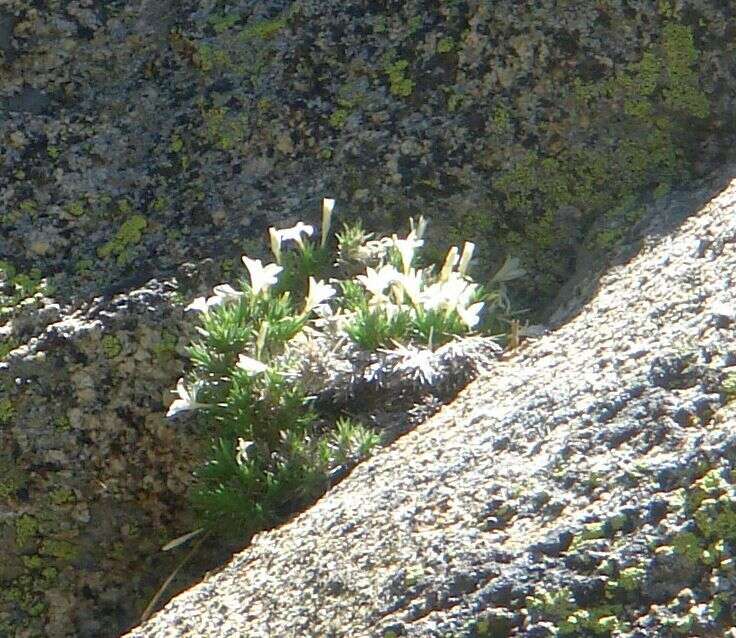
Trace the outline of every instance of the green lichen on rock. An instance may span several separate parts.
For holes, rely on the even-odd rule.
[[[112,359],[118,356],[122,351],[122,345],[118,337],[114,335],[104,335],[101,340],[101,346],[105,355],[108,359]]]
[[[71,542],[64,540],[49,538],[42,541],[38,552],[42,555],[49,556],[67,562],[72,561],[78,557],[78,548]]]
[[[260,20],[251,25],[247,26],[239,35],[241,42],[248,43],[255,39],[269,40],[275,37],[287,24],[287,15],[283,15],[272,19]]]
[[[409,64],[408,60],[402,59],[387,64],[384,68],[385,73],[388,75],[390,92],[396,96],[403,97],[407,97],[411,95],[415,85],[415,82],[409,78],[406,74]]]
[[[141,215],[136,214],[125,221],[118,230],[114,238],[99,248],[98,247],[97,253],[99,257],[104,258],[115,256],[118,265],[124,266],[133,259],[132,248],[141,241],[143,232],[147,228],[148,224],[147,220]]]
[[[0,424],[6,424],[11,421],[15,414],[15,409],[13,404],[11,400],[5,396],[0,399]]]
[[[36,538],[39,532],[39,527],[38,520],[34,517],[27,514],[23,514],[16,519],[15,530],[15,538],[16,544],[20,547],[26,547],[32,540]]]
[[[620,605],[605,603],[583,608],[576,603],[569,588],[563,587],[555,591],[540,589],[526,599],[526,606],[533,619],[551,622],[556,626],[559,636],[609,636],[615,631],[622,629],[627,625],[619,619],[623,609]]]
[[[203,118],[205,126],[205,135],[207,140],[222,150],[228,151],[242,144],[246,141],[249,129],[247,119],[241,114],[231,112],[225,107],[217,107],[203,111]]]
[[[59,487],[52,492],[49,496],[51,503],[55,506],[61,506],[76,502],[76,497],[74,491],[70,488],[66,487]]]

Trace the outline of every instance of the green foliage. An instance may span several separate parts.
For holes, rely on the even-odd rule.
[[[41,270],[32,267],[28,272],[19,272],[14,265],[9,262],[0,260],[0,284],[7,283],[6,289],[0,292],[0,315],[12,313],[15,306],[39,293],[52,293],[52,288],[43,277]],[[12,340],[0,344],[0,359],[8,352],[4,351],[6,346],[12,346]]]
[[[347,335],[364,350],[373,351],[383,346],[389,347],[392,341],[400,342],[404,341],[411,327],[411,315],[405,311],[401,311],[390,314],[385,307],[369,307],[367,303],[358,308],[351,322],[346,328]]]
[[[315,229],[300,222],[291,229],[270,230],[271,248],[277,263],[264,266],[261,261],[243,257],[249,275],[240,279],[236,289],[226,285],[215,286],[213,297],[198,299],[189,307],[200,312],[199,337],[187,350],[193,366],[188,383],[181,379],[177,388],[180,397],[169,408],[169,417],[183,410],[201,410],[201,421],[212,438],[209,460],[196,470],[192,500],[205,529],[245,537],[276,524],[313,501],[329,487],[331,472],[338,466],[351,466],[368,456],[380,440],[376,432],[347,416],[319,414],[307,390],[299,359],[311,339],[325,339],[329,344],[317,346],[328,351],[351,339],[361,353],[399,344],[429,343],[432,347],[471,330],[482,304],[500,297],[488,294],[465,273],[472,255],[472,245],[467,244],[462,256],[453,248],[442,268],[427,266],[419,271],[412,266],[426,222],[420,218],[407,239],[371,240],[359,225],[345,227],[338,236],[337,261],[328,236],[310,241]],[[330,226],[331,207],[324,207],[326,229]]]
[[[337,420],[331,442],[331,447],[334,451],[334,457],[337,463],[344,464],[353,461],[361,460],[370,455],[371,451],[378,445],[380,438],[377,434],[365,428],[361,424],[346,417],[343,417]]]

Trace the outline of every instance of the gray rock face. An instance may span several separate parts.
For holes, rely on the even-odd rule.
[[[360,217],[375,229],[391,230],[417,212],[431,216],[436,240],[474,239],[490,272],[510,251],[523,258],[530,274],[522,283],[528,303],[553,297],[579,254],[595,253],[613,244],[640,215],[649,192],[662,193],[693,174],[702,175],[732,152],[735,68],[733,49],[734,15],[723,0],[684,0],[675,7],[616,1],[566,6],[534,0],[393,3],[358,0],[282,0],[218,2],[145,0],[40,4],[30,0],[6,0],[0,16],[0,257],[24,272],[33,267],[54,281],[58,303],[80,303],[120,280],[145,272],[149,278],[171,276],[183,260],[238,258],[245,241],[260,237],[268,225],[316,215],[322,196],[337,197],[340,215]],[[593,225],[597,230],[584,248],[580,241]]]
[[[394,231],[410,214],[427,213],[438,246],[472,238],[489,273],[510,252],[521,256],[530,272],[519,295],[538,305],[554,295],[574,263],[585,273],[603,268],[602,255],[646,219],[646,203],[672,217],[699,209],[679,187],[693,175],[701,175],[733,152],[736,72],[734,11],[724,0],[657,2],[560,3],[519,0],[449,2],[337,0],[129,0],[53,2],[1,0],[0,15],[0,636],[108,637],[134,626],[146,603],[179,559],[158,547],[192,528],[184,493],[207,439],[191,420],[173,426],[162,419],[188,340],[181,302],[221,281],[244,250],[256,257],[268,225],[316,220],[322,196],[337,197],[339,217],[361,217],[375,229]],[[567,328],[534,344],[530,354],[549,344],[552,354],[505,362],[458,405],[460,412],[491,405],[476,421],[452,411],[434,423],[447,430],[418,458],[448,480],[428,496],[429,514],[398,502],[413,484],[413,461],[387,453],[359,477],[389,466],[400,482],[366,483],[386,505],[366,509],[381,521],[398,508],[382,539],[361,524],[368,554],[375,543],[378,568],[355,556],[365,574],[327,570],[324,587],[339,608],[354,589],[362,593],[334,614],[337,632],[432,632],[435,609],[439,627],[464,627],[474,619],[477,634],[510,631],[547,636],[560,626],[564,598],[553,613],[536,587],[539,570],[550,568],[549,587],[568,585],[579,607],[606,598],[587,623],[601,622],[640,596],[631,581],[646,583],[648,600],[664,607],[684,582],[693,590],[692,619],[683,618],[688,597],[642,621],[640,630],[662,636],[664,616],[678,617],[681,631],[708,633],[703,597],[722,607],[717,623],[725,624],[731,576],[712,567],[728,547],[711,536],[729,530],[716,487],[685,503],[694,511],[677,518],[667,492],[680,482],[688,488],[706,465],[677,441],[693,434],[692,450],[710,450],[711,430],[691,427],[717,409],[721,355],[701,351],[699,330],[721,336],[734,328],[731,299],[681,298],[682,290],[704,290],[696,270],[681,283],[673,269],[679,258],[662,253],[662,260],[643,283],[647,321],[626,352],[594,340],[597,327],[574,324],[589,341],[574,342]],[[641,503],[643,532],[618,549],[612,546],[635,522],[611,521],[604,536],[577,547],[576,489],[593,523],[613,496],[590,502],[608,467],[597,449],[619,445],[626,459],[656,451],[658,489],[640,488],[638,459],[614,490],[617,499]],[[418,543],[412,532],[426,524],[431,547],[420,567],[445,579],[426,587],[409,554],[386,555],[386,539]],[[458,540],[444,553],[442,516],[475,516],[483,525],[478,537],[500,550],[472,558],[473,526],[446,528]],[[567,321],[596,289],[588,276],[574,278],[562,292],[554,324]],[[388,432],[399,433],[440,405],[433,388],[426,388],[427,410],[404,415],[400,399],[382,417]],[[693,238],[692,258],[697,265],[728,249],[722,230]],[[212,545],[172,587],[177,592],[233,550]],[[467,481],[479,499],[466,514],[442,500],[455,481]],[[310,610],[302,632],[296,620],[273,621],[276,636],[332,630]],[[611,336],[622,349],[632,314],[614,298],[600,317],[621,319]],[[637,562],[649,549],[648,538],[665,538],[672,528],[674,553],[662,549],[640,579]],[[337,501],[329,520],[351,540],[352,518]],[[665,344],[659,330],[681,318],[685,344]],[[693,517],[702,505],[721,531],[704,531]],[[567,350],[581,361],[573,374],[556,357]],[[302,596],[322,596],[320,564],[311,565],[317,585]],[[710,553],[695,569],[682,562],[701,550]],[[557,460],[552,463],[518,451],[526,445]],[[604,577],[623,583],[609,602]],[[611,554],[618,563],[590,577]],[[361,595],[374,607],[360,621]],[[485,389],[507,374],[497,396]],[[524,542],[541,558],[523,558]],[[525,608],[528,591],[542,603]],[[642,380],[621,375],[628,365]],[[403,380],[392,387],[403,401]],[[495,403],[510,412],[493,417]],[[729,350],[722,365],[735,365]]]
[[[675,208],[659,210],[636,257],[607,271],[591,301],[563,326],[495,362],[449,406],[361,466],[316,505],[283,527],[263,534],[219,572],[173,600],[153,619],[126,635],[130,638],[190,636],[593,636],[721,636],[734,625],[736,538],[736,322],[736,181],[674,230],[662,235],[662,227]]]

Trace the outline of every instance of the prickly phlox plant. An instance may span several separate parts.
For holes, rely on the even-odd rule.
[[[372,350],[411,346],[432,350],[455,338],[483,328],[490,318],[510,311],[504,283],[524,274],[516,260],[510,258],[486,288],[473,281],[469,274],[474,247],[471,243],[450,250],[443,264],[418,266],[427,221],[413,221],[408,236],[374,239],[358,225],[346,226],[332,239],[329,234],[334,200],[324,199],[321,238],[313,238],[315,228],[301,222],[291,228],[268,231],[274,264],[242,256],[247,275],[235,285],[215,285],[212,296],[195,299],[187,308],[198,315],[198,339],[188,348],[193,370],[180,380],[167,417],[197,409],[213,440],[208,461],[197,469],[192,497],[204,530],[234,534],[243,539],[274,525],[315,500],[328,488],[333,477],[369,455],[380,440],[379,434],[345,414],[319,414],[314,398],[320,379],[310,378],[303,361],[316,346],[324,354],[338,350],[358,355]]]

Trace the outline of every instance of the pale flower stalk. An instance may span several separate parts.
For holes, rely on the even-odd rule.
[[[324,198],[322,208],[321,247],[324,248],[326,244],[331,224],[332,213],[335,205],[335,199]]]
[[[440,274],[439,278],[441,282],[445,282],[449,280],[453,270],[458,261],[458,247],[454,246],[449,250]]]
[[[183,378],[180,378],[177,383],[176,393],[180,396],[170,406],[165,417],[172,417],[181,412],[195,410],[195,409],[211,407],[210,404],[200,403],[196,400],[200,389],[205,383],[201,381],[195,382],[191,389],[187,388]]]
[[[273,254],[277,264],[281,265],[281,236],[274,226],[269,228],[270,246]]]
[[[465,242],[459,264],[458,269],[459,274],[463,276],[467,276],[467,271],[475,249],[475,244],[471,242]]]
[[[420,240],[424,237],[428,223],[427,219],[421,215],[416,223],[413,218],[410,218],[410,224],[411,230],[416,238]]]
[[[271,286],[277,283],[277,276],[284,268],[275,264],[268,264],[265,268],[260,260],[251,259],[246,256],[242,256],[242,260],[249,272],[251,280],[251,287],[253,294],[257,294],[268,291]]]

